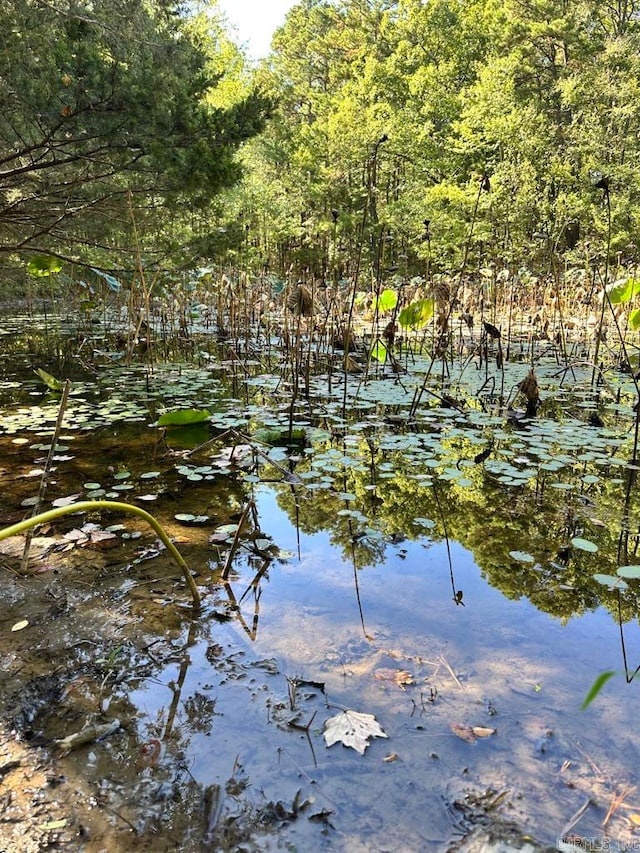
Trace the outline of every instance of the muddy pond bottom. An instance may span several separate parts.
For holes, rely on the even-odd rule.
[[[3,696],[4,714],[27,736],[48,746],[91,721],[119,721],[114,731],[65,755],[54,749],[56,771],[92,806],[82,816],[88,827],[86,837],[78,838],[80,816],[62,795],[48,822],[65,821],[67,848],[87,850],[266,850],[413,851],[454,849],[480,829],[512,830],[550,846],[568,836],[638,844],[635,786],[639,759],[633,709],[637,686],[616,675],[584,712],[579,709],[597,674],[605,670],[622,670],[619,627],[604,608],[560,620],[539,611],[524,595],[509,598],[486,582],[470,553],[457,543],[403,540],[380,545],[378,563],[357,568],[349,550],[324,531],[304,533],[283,509],[281,493],[258,485],[254,494],[256,520],[278,552],[268,565],[248,552],[239,554],[224,583],[199,562],[205,612],[192,620],[184,589],[175,601],[167,592],[167,577],[176,571],[162,555],[122,570],[104,565],[91,593],[78,574],[65,578],[66,602],[51,619],[36,614],[38,603],[47,595],[51,614],[51,576],[36,575],[14,589],[2,627],[3,645],[10,647],[8,695]],[[366,723],[357,751],[339,741],[328,747],[324,735],[333,718],[352,724],[351,712],[373,716],[380,730]],[[623,625],[627,656],[640,652],[637,623]],[[9,630],[25,612],[31,625],[15,633]]]

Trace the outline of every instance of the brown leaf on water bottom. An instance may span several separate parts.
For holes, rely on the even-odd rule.
[[[398,670],[391,668],[381,668],[374,671],[374,678],[377,680],[387,681],[392,682],[399,687],[404,690],[406,686],[416,684],[413,676],[410,672],[403,670]]]
[[[496,729],[492,728],[477,726],[473,726],[472,730],[476,737],[481,738],[487,737],[491,735],[496,733]]]
[[[477,739],[487,737],[495,733],[496,729],[478,726],[471,727],[456,723],[451,723],[450,728],[454,734],[466,742],[471,743],[475,743]]]
[[[456,736],[469,743],[475,743],[477,739],[473,732],[472,728],[458,723],[451,723],[450,726],[451,730]]]

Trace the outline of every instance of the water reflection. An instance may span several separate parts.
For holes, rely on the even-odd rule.
[[[615,576],[618,565],[635,561],[640,521],[635,470],[627,465],[629,445],[621,425],[591,426],[575,417],[513,425],[480,411],[429,409],[420,420],[393,419],[378,400],[349,420],[314,402],[298,413],[305,438],[286,444],[285,414],[274,427],[283,446],[264,446],[251,430],[276,417],[266,388],[226,404],[213,371],[172,368],[150,373],[124,371],[104,381],[108,390],[131,380],[120,400],[135,402],[105,426],[108,411],[88,391],[68,424],[69,446],[57,463],[56,492],[81,494],[89,482],[105,490],[126,486],[128,500],[147,502],[183,548],[205,597],[204,615],[194,622],[180,605],[181,588],[162,553],[146,540],[142,564],[128,539],[102,561],[76,549],[61,568],[65,589],[73,590],[79,639],[90,609],[119,612],[117,630],[100,651],[102,661],[121,645],[129,656],[103,684],[93,711],[111,709],[127,721],[121,739],[103,749],[91,779],[122,779],[103,794],[104,803],[140,833],[170,832],[183,849],[230,849],[273,832],[280,842],[317,850],[319,826],[335,849],[380,850],[399,837],[407,849],[437,849],[474,822],[457,804],[495,802],[486,792],[499,791],[501,811],[552,843],[587,798],[594,803],[580,815],[580,832],[597,836],[609,796],[638,776],[635,721],[625,678],[614,678],[586,713],[577,712],[597,672],[614,668],[630,673],[637,659],[638,590],[632,580],[625,589],[604,587],[593,574]],[[50,411],[34,424],[4,419],[2,443],[12,462],[1,475],[7,510],[16,513],[33,488],[29,472],[38,464]],[[216,417],[197,455],[149,426],[162,406],[216,402]],[[363,758],[341,746],[325,747],[321,727],[338,707],[376,714],[390,742],[374,742]],[[455,726],[498,729],[496,735],[472,745],[460,739]],[[69,674],[80,661],[69,633],[63,652]],[[229,450],[240,441],[255,445],[244,464]],[[23,601],[36,594],[38,575],[25,578]],[[45,649],[55,633],[43,625],[37,640]],[[633,832],[620,812],[614,830]],[[26,445],[13,444],[14,430],[29,437]],[[100,635],[107,619],[97,619],[91,630]]]

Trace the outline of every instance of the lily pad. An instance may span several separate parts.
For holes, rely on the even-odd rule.
[[[588,540],[584,539],[580,537],[574,537],[571,541],[572,546],[577,549],[585,551],[591,553],[596,553],[598,550],[598,546],[594,543]]]
[[[617,569],[617,575],[624,578],[631,579],[640,579],[640,565],[627,565],[621,566]]]
[[[175,520],[179,521],[179,522],[184,524],[195,525],[204,524],[209,521],[210,517],[206,515],[197,515],[186,513],[180,513],[174,515]]]
[[[509,551],[509,555],[514,559],[520,562],[529,563],[535,563],[535,557],[527,552],[517,550]]]

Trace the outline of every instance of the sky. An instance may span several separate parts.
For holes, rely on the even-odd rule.
[[[239,42],[246,45],[249,56],[255,60],[268,55],[272,34],[284,21],[285,16],[288,10],[295,5],[296,0],[218,0],[218,4],[229,20],[237,29]]]

